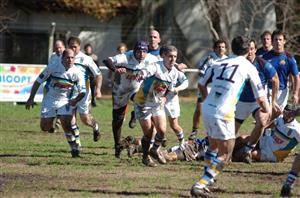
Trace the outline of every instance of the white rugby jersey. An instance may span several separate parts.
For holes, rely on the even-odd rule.
[[[86,92],[86,89],[84,81],[78,68],[73,65],[72,67],[65,71],[65,67],[60,63],[61,64],[51,64],[47,66],[37,78],[37,82],[42,83],[47,80],[49,82],[48,85],[48,90],[45,96],[45,97],[49,97],[62,104],[62,105],[68,103],[69,99],[73,98],[75,93],[74,94],[74,90],[75,86],[79,93]]]
[[[189,83],[187,78],[184,73],[178,70],[177,68],[173,67],[174,68],[178,71],[173,73],[175,74],[173,75],[171,75],[172,83],[173,88],[177,88],[179,92],[180,91],[183,90],[187,88]],[[178,97],[177,93],[171,92],[168,94],[167,102],[168,102],[174,98],[175,97],[179,98]]]
[[[174,66],[170,71],[164,66],[163,61],[160,61],[155,63],[153,67],[146,67],[148,68],[142,70],[143,74],[143,76],[145,79],[142,84],[139,90],[135,96],[134,101],[139,105],[150,106],[156,106],[161,104],[161,99],[166,96],[167,91],[168,91],[172,92],[174,88],[172,82],[172,80],[177,78],[179,74],[179,72]]]
[[[143,81],[138,81],[137,82],[136,77],[142,69],[147,68],[145,67],[149,67],[154,64],[153,63],[158,61],[157,57],[154,56],[148,53],[145,59],[140,62],[139,61],[135,59],[134,54],[132,50],[129,51],[123,54],[119,54],[110,58],[115,66],[117,67],[121,67],[126,68],[126,73],[120,75],[116,75],[115,78],[116,78],[114,82],[113,93],[116,94],[121,95],[125,94],[129,92],[134,92],[138,91],[139,88],[142,82]]]
[[[199,83],[204,86],[207,86],[208,82],[212,82],[211,86],[211,90],[204,102],[202,110],[203,114],[208,114],[213,116],[216,118],[230,121],[234,120],[234,115],[236,104],[243,89],[246,80],[250,81],[255,97],[256,98],[260,97],[265,96],[265,92],[261,84],[261,82],[256,69],[245,57],[241,56],[236,56],[238,57],[229,58],[219,61],[214,65],[207,70],[204,76],[200,79]]]
[[[270,136],[263,136],[264,140],[265,146],[269,147],[269,149],[273,151],[274,155],[277,157],[278,161],[283,161],[288,155],[297,145],[300,141],[300,123],[296,121],[296,119],[289,123],[285,123],[283,117],[281,116],[274,121],[275,126],[276,127],[271,130],[271,132]]]
[[[81,72],[84,77],[85,80],[88,80],[90,75],[94,76],[101,75],[101,71],[100,70],[91,57],[85,54],[80,51],[75,57],[74,65],[78,67],[79,68]]]

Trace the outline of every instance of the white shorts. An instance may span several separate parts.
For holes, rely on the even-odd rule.
[[[286,105],[287,105],[289,92],[288,88],[287,88],[283,90],[279,90],[278,93],[277,102],[281,109],[283,110]],[[272,101],[272,91],[273,90],[269,89],[268,99],[271,104]]]
[[[236,104],[235,118],[239,120],[246,120],[252,112],[253,112],[260,107],[259,106],[256,102],[244,102],[238,101],[237,106]]]
[[[89,114],[90,112],[90,91],[87,91],[84,97],[85,98],[83,98],[77,103],[76,108],[77,112],[80,114]]]
[[[230,121],[222,120],[206,114],[204,113],[202,114],[203,122],[203,123],[209,137],[211,137],[215,139],[224,140],[235,139],[235,124],[234,120]]]
[[[147,107],[143,106],[135,105],[134,110],[135,108],[135,114],[136,118],[140,120],[144,120],[151,119],[151,117],[165,116],[165,112],[163,107],[159,106]]]
[[[69,106],[67,102],[61,103],[61,101],[55,101],[54,99],[50,99],[46,97],[43,98],[41,109],[41,118],[53,118],[60,115],[72,115],[73,109],[73,108]]]
[[[261,152],[261,156],[260,161],[265,162],[277,162],[277,158],[274,154],[271,148],[270,143],[271,145],[273,140],[271,136],[267,136],[267,135],[261,138],[259,142],[259,147]]]
[[[178,95],[175,95],[171,100],[167,101],[167,103],[165,105],[165,112],[168,117],[174,118],[178,118],[180,115],[180,110],[179,99]]]

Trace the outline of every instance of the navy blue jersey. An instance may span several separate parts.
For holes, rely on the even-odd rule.
[[[255,66],[259,74],[260,79],[263,86],[263,87],[276,75],[276,71],[274,67],[269,63],[263,59],[259,57],[256,57],[253,62],[252,64]],[[239,99],[239,101],[246,102],[255,102],[256,100],[253,93],[250,82],[246,82],[245,86],[241,95]]]
[[[270,51],[266,50],[262,47],[260,48],[256,51],[256,56],[261,57],[262,57],[267,53]]]
[[[288,77],[290,73],[295,76],[299,75],[298,74],[298,67],[295,58],[288,53],[286,52],[281,53],[277,53],[273,50],[271,50],[271,51],[264,55],[263,58],[273,65],[273,66],[276,70],[280,81],[279,90],[283,90],[287,88]],[[268,86],[270,88],[273,86],[271,85],[273,84],[269,83]]]
[[[157,57],[160,57],[160,48],[156,49],[149,49],[148,52],[149,53]]]

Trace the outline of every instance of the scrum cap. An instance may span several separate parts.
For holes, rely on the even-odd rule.
[[[134,52],[136,52],[138,50],[142,50],[148,52],[148,44],[144,41],[137,41],[135,44],[134,48]]]

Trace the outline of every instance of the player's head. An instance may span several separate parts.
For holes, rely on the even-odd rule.
[[[122,54],[126,52],[127,50],[127,45],[124,43],[120,43],[117,48],[117,52],[120,54]]]
[[[54,49],[57,55],[62,55],[63,51],[65,50],[65,46],[63,41],[61,40],[56,40],[55,42]]]
[[[149,33],[149,48],[152,49],[158,49],[159,47],[159,45],[161,41],[160,35],[158,31],[156,30],[151,30]]]
[[[249,50],[249,39],[246,38],[242,36],[238,36],[234,38],[231,43],[232,52],[236,55],[241,56],[239,55],[243,56],[248,54]]]
[[[296,111],[296,107],[294,105],[288,104],[287,104],[284,109],[283,114],[283,118],[286,123],[289,123],[293,121],[294,119],[293,111],[294,112]]]
[[[213,47],[215,53],[220,57],[224,56],[226,54],[227,50],[227,44],[225,40],[221,39],[220,39],[216,41],[215,40]]]
[[[92,45],[89,43],[85,45],[84,48],[85,52],[87,55],[91,55],[93,52]]]
[[[256,42],[254,39],[250,39],[249,44],[249,52],[247,58],[248,59],[251,61],[253,61],[253,60],[256,56],[257,47]]]
[[[264,49],[268,49],[272,47],[272,33],[269,31],[264,31],[261,36],[260,39],[261,37],[261,41]]]
[[[145,59],[148,52],[148,44],[144,41],[137,41],[134,46],[134,50],[133,50],[135,58],[139,61],[140,61]]]
[[[66,67],[64,68],[68,69],[73,66],[75,58],[75,52],[71,49],[67,49],[63,51],[62,56],[62,64]]]
[[[68,48],[72,49],[75,53],[76,56],[80,51],[81,40],[77,37],[73,37],[73,36],[69,38],[68,41]]]
[[[160,50],[160,55],[163,59],[164,65],[168,68],[170,69],[171,68],[176,64],[177,57],[178,51],[176,47],[172,45],[166,45],[168,46],[163,46]]]
[[[272,44],[273,46],[275,51],[280,51],[278,52],[284,51],[284,46],[286,42],[286,36],[284,32],[280,30],[275,30],[272,34]]]

